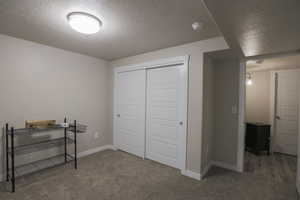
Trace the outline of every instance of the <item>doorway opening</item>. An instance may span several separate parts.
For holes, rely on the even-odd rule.
[[[225,50],[204,53],[203,70],[203,103],[202,140],[201,163],[201,174],[203,177],[211,166],[215,166],[235,171],[239,171],[237,164],[238,158],[237,154],[239,131],[239,88],[240,66],[240,59],[236,55],[234,51],[229,49]]]
[[[288,55],[251,60],[246,61],[244,77],[245,93],[244,105],[245,103],[245,136],[244,147],[245,151],[244,158],[244,172],[257,174],[262,173],[274,181],[288,181],[295,182],[297,164],[298,146],[299,124],[299,100],[300,92],[299,88],[300,82],[300,54]]]

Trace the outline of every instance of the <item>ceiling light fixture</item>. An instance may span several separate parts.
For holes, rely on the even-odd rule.
[[[261,64],[265,61],[262,59],[258,60],[257,59],[256,64]]]
[[[246,76],[246,84],[249,85],[249,86],[253,84],[252,78],[250,73],[247,73]]]
[[[192,24],[192,28],[194,31],[198,31],[202,29],[203,27],[203,23],[201,22],[195,22]]]
[[[259,64],[261,64],[265,61],[262,59],[258,59],[260,60],[247,60],[246,64],[254,65]]]
[[[256,64],[256,61],[254,60],[247,60],[246,63],[248,65],[252,65]]]
[[[102,22],[96,17],[90,14],[82,12],[72,12],[67,15],[67,19],[71,28],[78,32],[85,34],[93,34],[97,33],[102,25]]]

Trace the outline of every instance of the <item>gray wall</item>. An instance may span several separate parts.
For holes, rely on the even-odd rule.
[[[213,137],[215,130],[215,74],[215,68],[213,64],[213,60],[208,56],[204,54],[203,75],[203,122],[202,141],[201,172],[203,173],[209,165],[213,158],[212,156],[213,150]]]
[[[108,96],[109,92],[108,81],[109,69],[106,61],[62,50],[2,35],[0,35],[0,90],[1,94],[0,103],[0,124],[2,128],[7,121],[16,127],[24,127],[24,120],[56,119],[61,123],[65,115],[66,116],[88,125],[88,132],[79,136],[79,152],[80,152],[111,143],[110,142],[110,132],[108,128]],[[94,138],[94,132],[99,132],[99,138]],[[29,156],[34,159],[38,156],[33,154]],[[0,154],[4,151],[1,147]],[[2,171],[0,165],[0,175]],[[3,143],[2,137],[0,142]]]
[[[232,108],[235,107],[238,109],[239,103],[239,73],[240,65],[238,60],[221,60],[215,62],[215,128],[215,132],[213,140],[214,141],[213,146],[213,157],[214,161],[221,162],[234,167],[237,165],[238,134],[238,112],[233,112]]]
[[[203,96],[203,124],[202,147],[202,151],[201,172],[204,173],[211,163],[220,163],[231,168],[237,168],[238,135],[238,129],[239,125],[238,120],[239,92],[239,81],[240,73],[239,75],[240,64],[238,60],[217,60],[208,56],[204,56],[204,68],[203,72],[204,76]]]
[[[270,90],[271,72],[269,71],[259,71],[257,72],[251,72],[251,77],[253,81],[253,84],[249,86],[248,84],[246,87],[246,121],[249,122],[255,122],[270,123],[270,104],[271,104],[270,100],[271,94]]]
[[[55,119],[61,122],[64,116],[76,119],[80,122],[88,125],[88,132],[79,136],[79,152],[84,151],[107,144],[112,144],[112,129],[113,67],[140,63],[160,59],[186,55],[190,55],[189,78],[188,133],[187,162],[187,168],[193,172],[200,173],[202,149],[201,144],[202,144],[203,74],[203,53],[206,52],[219,50],[229,48],[222,37],[215,38],[160,50],[118,60],[108,63],[106,61],[22,40],[2,35],[0,35],[1,50],[0,59],[0,90],[1,94],[0,103],[0,123],[2,127],[7,122],[17,127],[24,127],[24,120],[37,119]],[[33,159],[46,154],[42,153],[28,156]],[[99,132],[99,138],[94,137],[94,132]],[[3,137],[0,142],[3,143]],[[1,155],[3,151],[1,148]]]
[[[188,93],[189,91],[188,110],[188,122],[187,155],[187,168],[193,172],[200,173],[201,160],[202,128],[202,112],[203,104],[202,100],[203,96],[202,90],[203,84],[203,52],[214,51],[228,48],[228,47],[225,41],[222,37],[219,37],[188,44],[155,51],[139,55],[121,59],[111,62],[111,66],[115,67],[136,64],[155,60],[164,58],[168,58],[177,56],[190,55],[189,74],[189,86]],[[113,77],[113,73],[111,71],[111,93],[113,90],[113,86],[112,81]],[[111,117],[111,132],[112,130],[112,115]],[[112,109],[112,103],[111,105],[111,111]],[[113,97],[113,94],[110,95]]]

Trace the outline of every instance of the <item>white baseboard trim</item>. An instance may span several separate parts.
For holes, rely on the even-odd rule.
[[[103,145],[105,146],[98,147],[91,149],[89,149],[89,150],[78,153],[78,158],[79,158],[93,154],[101,151],[108,150],[118,150],[112,145]]]
[[[238,171],[237,166],[228,164],[223,162],[217,161],[212,161],[211,164],[212,165],[223,168],[234,171],[239,172],[239,169]]]
[[[202,180],[204,176],[205,176],[212,166],[212,165],[211,161],[204,169],[202,173],[201,171],[201,178]]]
[[[223,168],[230,170],[239,172],[236,166],[227,164],[219,161],[212,161],[207,164],[207,165],[201,173],[197,173],[189,170],[183,170],[181,171],[182,175],[187,176],[194,179],[198,180],[202,180],[204,177],[208,172],[212,166],[215,166]],[[300,190],[299,191],[300,193]]]
[[[201,180],[201,176],[200,173],[198,173],[188,170],[181,170],[181,174],[188,177],[198,180]]]

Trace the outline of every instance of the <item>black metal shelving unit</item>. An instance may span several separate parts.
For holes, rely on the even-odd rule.
[[[15,193],[15,185],[16,177],[22,176],[36,171],[30,170],[31,166],[35,166],[39,164],[45,167],[41,168],[44,169],[60,165],[65,164],[69,162],[74,161],[74,168],[77,169],[77,133],[85,132],[86,126],[78,124],[75,119],[72,125],[70,123],[68,127],[63,127],[60,125],[54,125],[50,127],[44,128],[26,128],[16,129],[13,127],[9,127],[8,122],[5,127],[6,137],[6,181],[11,183],[11,191]],[[64,153],[60,155],[57,155],[40,160],[32,162],[19,166],[15,166],[15,155],[28,153],[36,151],[36,149],[44,149],[51,148],[59,145],[64,145]],[[41,132],[49,131],[53,131],[55,130],[63,130],[64,134],[62,137],[35,142],[30,143],[16,146],[14,141],[16,137],[20,136],[24,136]],[[68,144],[72,144],[70,143],[74,144],[74,155],[68,154]],[[69,133],[73,133],[73,138],[70,138]],[[67,119],[65,118],[63,123],[67,123]],[[27,169],[27,173],[24,173],[24,169]]]

